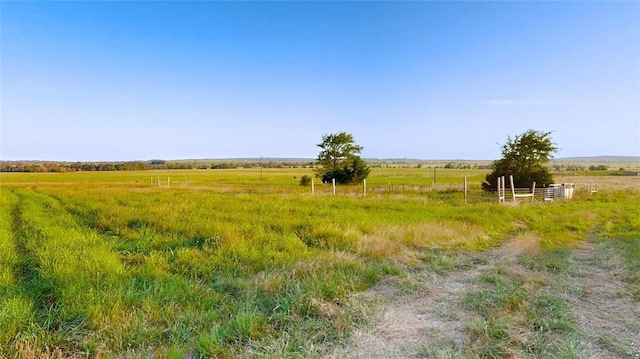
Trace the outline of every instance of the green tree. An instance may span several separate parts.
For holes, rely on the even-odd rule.
[[[323,135],[322,141],[318,146],[321,150],[318,156],[317,161],[316,173],[318,177],[321,177],[323,182],[328,182],[335,178],[336,183],[344,184],[349,183],[356,183],[366,178],[370,172],[369,165],[358,156],[364,148],[354,143],[353,135],[343,132],[334,134]]]
[[[529,130],[524,133],[513,138],[509,137],[507,143],[503,146],[501,159],[493,162],[491,166],[492,172],[487,175],[482,185],[484,190],[495,190],[497,187],[497,178],[501,176],[506,176],[513,175],[515,187],[530,187],[535,181],[537,186],[547,186],[553,182],[553,177],[546,165],[553,153],[557,151],[557,147],[552,141],[550,136],[552,132],[546,132]]]

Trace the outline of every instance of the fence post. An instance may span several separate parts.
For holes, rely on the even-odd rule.
[[[167,180],[167,185],[169,189],[170,187],[170,177],[168,177]]]
[[[515,202],[516,202],[515,190],[513,178],[513,175],[510,175],[510,181],[511,189],[514,203]]]
[[[312,177],[311,182],[311,190],[313,196],[315,193],[314,180]]]
[[[505,176],[501,176],[502,184],[502,194],[503,202],[507,201],[506,200],[506,178]]]
[[[334,177],[332,180],[333,192],[333,194],[336,195],[336,182]]]
[[[467,178],[468,177],[464,176],[464,203],[467,204]]]
[[[434,172],[433,183],[435,186],[437,179],[437,166],[434,167]]]
[[[498,186],[498,197],[499,203],[504,202],[505,202],[506,198],[506,181],[505,176],[501,176],[497,178]]]
[[[366,179],[367,178],[363,179],[363,195],[366,196],[367,192],[367,188]]]
[[[532,185],[532,193],[531,191],[532,195],[531,202],[534,202],[535,194],[536,182],[534,181]]]

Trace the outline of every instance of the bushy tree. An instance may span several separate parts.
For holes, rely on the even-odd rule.
[[[492,172],[487,175],[482,185],[484,190],[495,190],[497,187],[497,178],[503,176],[507,177],[513,174],[515,187],[530,187],[535,181],[537,186],[547,186],[553,182],[553,177],[546,165],[553,153],[557,151],[557,147],[552,141],[550,136],[552,132],[546,132],[529,130],[524,133],[513,138],[509,137],[507,143],[503,146],[501,159],[493,162],[491,166]]]
[[[333,178],[338,183],[342,184],[359,182],[366,178],[370,172],[369,165],[358,156],[364,147],[355,144],[352,135],[345,132],[334,134],[323,135],[322,142],[318,145],[321,149],[317,159],[316,175],[322,178],[322,182],[330,182]]]

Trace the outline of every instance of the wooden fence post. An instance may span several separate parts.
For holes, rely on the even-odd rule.
[[[502,182],[502,192],[503,202],[507,201],[506,200],[506,178],[505,176],[501,176]]]
[[[532,185],[532,193],[531,191],[532,195],[531,202],[534,202],[535,192],[536,184],[535,180]]]
[[[467,178],[468,177],[464,176],[464,203],[467,204]]]
[[[510,175],[510,181],[511,189],[514,203],[515,202],[516,202],[515,190],[513,178],[513,175]]]

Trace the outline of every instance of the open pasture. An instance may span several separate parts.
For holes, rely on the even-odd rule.
[[[0,174],[0,358],[78,357],[172,358],[217,357],[348,357],[354,330],[369,325],[379,310],[392,303],[374,289],[390,281],[397,296],[430,293],[432,283],[460,270],[483,269],[478,285],[458,295],[466,300],[461,305],[470,317],[460,319],[463,340],[459,344],[425,339],[409,356],[436,357],[446,351],[464,357],[491,357],[493,348],[499,348],[498,357],[519,357],[536,348],[540,356],[559,357],[569,349],[579,357],[590,357],[589,334],[579,330],[576,317],[561,309],[571,305],[571,299],[558,294],[556,273],[567,273],[574,250],[595,244],[612,250],[624,284],[619,295],[631,298],[634,307],[640,299],[640,279],[637,274],[640,257],[640,216],[638,178],[598,178],[602,190],[593,196],[578,190],[574,200],[549,205],[540,203],[507,206],[494,203],[462,204],[462,177],[467,176],[478,189],[485,171],[438,169],[436,184],[425,168],[374,168],[368,180],[368,186],[424,185],[423,192],[360,193],[360,185],[349,189],[349,195],[332,196],[326,185],[316,184],[317,196],[297,183],[302,175],[312,175],[312,169],[270,169]],[[497,253],[514,257],[526,275],[490,266]],[[617,341],[603,334],[599,345],[615,353],[633,353],[630,343]],[[499,252],[524,238],[532,238],[523,250]]]
[[[258,185],[297,185],[301,176],[305,175],[314,177],[314,168],[302,167],[297,168],[265,168],[209,169],[166,170],[126,171],[25,173],[2,173],[2,183],[7,184],[26,184],[41,183],[62,184],[67,183],[72,185],[83,184],[111,184],[135,186],[144,186],[153,182],[157,184],[157,177],[160,177],[161,184],[166,184],[167,177],[171,178],[172,182],[177,185],[183,185],[186,179],[187,184],[199,186],[228,184],[243,185],[251,184]],[[393,167],[373,168],[372,172],[368,179],[369,184],[380,185],[391,183],[398,184],[417,184],[422,183],[426,185],[433,183],[434,167],[428,167],[421,168],[411,167],[403,168]],[[452,169],[436,168],[436,183],[447,183],[457,181],[465,176],[472,178],[476,181],[481,181],[488,171],[473,169]]]

